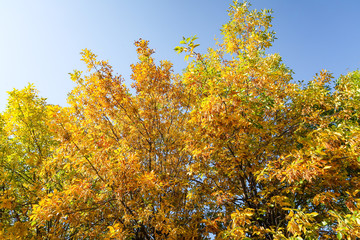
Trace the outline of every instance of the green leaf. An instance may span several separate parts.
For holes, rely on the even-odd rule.
[[[178,54],[183,52],[184,48],[184,47],[177,46],[177,47],[174,48],[174,49]]]

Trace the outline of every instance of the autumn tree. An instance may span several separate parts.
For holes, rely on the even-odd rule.
[[[57,136],[61,144],[56,150],[53,163],[57,168],[60,164],[66,172],[66,183],[61,191],[56,190],[41,200],[34,212],[34,219],[39,226],[44,226],[47,220],[55,219],[72,230],[66,235],[71,237],[108,238],[157,239],[200,238],[206,234],[202,220],[204,216],[201,203],[188,197],[191,187],[187,168],[193,159],[186,147],[186,128],[189,112],[189,96],[184,95],[185,91],[179,77],[172,74],[172,64],[166,61],[161,61],[159,66],[156,65],[147,41],[140,40],[135,43],[140,61],[132,67],[133,73],[131,77],[136,94],[132,95],[121,77],[113,74],[111,66],[105,61],[98,61],[93,53],[85,49],[82,53],[83,61],[87,64],[89,75],[83,77],[77,70],[71,76],[77,85],[68,98],[70,107],[63,108],[53,107],[51,128]],[[53,236],[61,235],[65,228],[53,228]]]
[[[10,92],[6,111],[0,115],[0,130],[1,134],[0,145],[0,173],[1,177],[0,200],[0,235],[2,239],[29,239],[46,235],[46,228],[50,228],[49,221],[46,226],[40,228],[32,225],[30,215],[35,204],[37,204],[42,197],[47,195],[52,188],[53,183],[51,181],[45,170],[47,161],[51,156],[51,146],[56,145],[46,123],[48,115],[47,106],[44,98],[40,98],[32,85],[29,85],[21,90],[14,90]]]
[[[360,148],[359,138],[360,74],[358,70],[333,81],[332,75],[324,69],[306,84],[296,83],[292,78],[292,71],[283,63],[279,54],[266,54],[276,35],[271,29],[271,11],[251,10],[249,3],[234,2],[229,9],[229,22],[222,27],[223,39],[205,53],[197,52],[196,37],[184,38],[175,50],[189,60],[187,67],[181,75],[173,74],[171,62],[165,61],[155,62],[149,42],[141,39],[135,42],[139,61],[132,66],[132,89],[126,86],[121,75],[114,74],[111,66],[86,49],[81,53],[88,72],[75,71],[71,76],[77,87],[69,94],[68,107],[47,105],[35,95],[33,88],[13,92],[9,101],[9,108],[0,118],[2,183],[1,207],[2,236],[54,239],[301,239],[356,239],[360,234],[359,190]],[[15,229],[25,229],[20,236]]]
[[[196,160],[190,167],[190,172],[198,186],[191,189],[196,195],[205,195],[210,215],[204,221],[209,229],[220,238],[239,239],[302,239],[333,238],[336,231],[338,238],[353,238],[359,233],[358,192],[359,185],[358,134],[357,102],[358,72],[339,78],[335,91],[331,92],[328,85],[332,79],[332,75],[324,70],[305,86],[291,82],[291,72],[281,61],[278,54],[266,55],[265,51],[274,39],[274,33],[269,30],[271,26],[271,16],[269,11],[250,11],[247,3],[233,5],[229,10],[230,22],[222,27],[223,41],[214,49],[209,49],[207,54],[196,53],[191,39],[185,40],[185,47],[177,47],[178,52],[186,50],[189,55],[197,57],[188,66],[183,76],[183,82],[191,98],[191,109],[187,145]]]
[[[204,221],[209,229],[219,238],[240,239],[297,239],[333,238],[336,231],[338,238],[344,237],[353,238],[359,233],[358,195],[359,181],[358,140],[359,128],[356,111],[358,72],[339,78],[335,91],[331,92],[328,85],[332,79],[332,75],[324,70],[305,86],[292,82],[291,72],[281,61],[278,54],[266,55],[265,50],[270,47],[275,35],[271,30],[271,16],[269,11],[250,11],[247,3],[233,5],[229,10],[230,22],[222,27],[223,41],[214,49],[209,49],[207,54],[196,53],[191,39],[185,40],[185,47],[177,47],[178,52],[186,50],[189,55],[197,57],[188,66],[183,76],[183,82],[191,98],[191,109],[187,145],[196,160],[190,167],[190,173],[199,184],[191,190],[198,195],[205,195],[210,215]]]

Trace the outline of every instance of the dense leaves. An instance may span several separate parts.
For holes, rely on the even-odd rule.
[[[76,86],[68,97],[69,107],[49,105],[37,93],[33,86],[10,92],[7,110],[0,116],[0,188],[0,236],[5,239],[236,239],[354,239],[360,235],[360,178],[360,119],[360,71],[352,72],[334,81],[330,73],[322,71],[305,85],[292,81],[292,71],[285,66],[278,54],[265,54],[275,38],[271,26],[271,11],[250,11],[248,3],[234,3],[229,10],[230,21],[222,27],[223,40],[203,54],[196,52],[196,37],[183,39],[175,50],[189,60],[187,67],[180,76],[172,73],[172,64],[167,61],[156,62],[148,41],[140,39],[135,43],[139,61],[132,66],[132,89],[125,85],[122,77],[113,73],[112,68],[107,61],[100,61],[91,51],[84,49],[81,56],[87,67],[87,72],[75,71],[70,75]]]
[[[0,217],[0,235],[2,239],[29,239],[35,236],[42,235],[51,228],[51,222],[48,221],[43,227],[31,225],[31,215],[36,205],[44,197],[52,191],[54,183],[50,177],[47,164],[52,155],[52,150],[57,144],[52,135],[47,124],[48,118],[48,106],[43,98],[38,97],[37,93],[33,86],[30,85],[22,90],[14,90],[9,93],[8,108],[1,116],[1,138],[0,147],[1,151],[0,160],[1,187],[0,204],[1,208]]]

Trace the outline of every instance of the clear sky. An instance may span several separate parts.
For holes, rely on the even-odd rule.
[[[5,109],[7,96],[6,92],[14,88],[23,88],[28,82],[33,83],[40,92],[40,96],[48,98],[48,103],[66,105],[67,94],[74,86],[68,75],[74,69],[82,70],[84,66],[80,60],[81,49],[86,48],[90,49],[102,59],[108,60],[117,73],[122,74],[129,84],[130,64],[136,63],[136,52],[133,44],[135,40],[142,38],[150,41],[150,47],[156,48],[155,60],[167,59],[174,63],[176,72],[180,72],[186,66],[182,55],[177,55],[173,49],[184,36],[198,35],[201,46],[198,50],[205,52],[207,47],[214,46],[214,37],[220,37],[220,27],[228,21],[227,10],[231,0],[184,0],[180,1],[164,0],[102,0],[0,0],[0,111]],[[360,65],[360,16],[358,12],[360,8],[360,0],[304,0],[300,1],[288,0],[252,0],[252,6],[257,9],[268,8],[274,11],[273,28],[278,36],[270,52],[278,52],[283,57],[283,61],[295,72],[294,79],[308,81],[322,69],[327,69],[337,77],[349,71],[356,70]]]

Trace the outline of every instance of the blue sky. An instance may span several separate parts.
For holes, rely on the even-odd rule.
[[[181,1],[161,0],[139,0],[135,1],[125,0],[105,0],[101,1],[89,0],[31,0],[0,0],[0,111],[5,109],[7,96],[6,92],[14,88],[23,88],[29,82],[34,84],[42,97],[47,97],[48,103],[66,106],[66,95],[74,86],[68,75],[74,69],[82,70],[84,66],[80,60],[80,51],[84,48],[90,49],[102,59],[107,60],[114,66],[115,72],[122,74],[129,85],[130,65],[136,62],[136,52],[133,43],[140,38],[149,40],[151,47],[156,49],[155,59],[159,60],[166,59],[174,63],[175,72],[180,72],[186,65],[182,55],[177,55],[173,49],[184,36],[198,35],[201,46],[199,50],[203,52],[209,47],[214,46],[214,37],[220,37],[220,27],[228,21],[227,10],[231,0],[185,0]],[[294,79],[308,81],[323,68],[333,73],[335,77],[358,68],[360,64],[360,17],[358,13],[360,1],[356,0],[304,0],[300,1],[280,0],[252,0],[253,8],[260,9],[265,8],[272,9],[274,18],[273,23],[277,38],[270,52],[278,52],[283,57],[283,61],[295,72]]]

